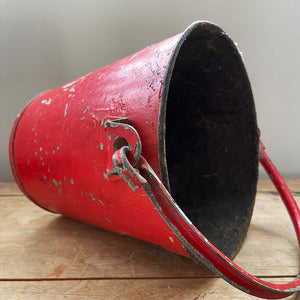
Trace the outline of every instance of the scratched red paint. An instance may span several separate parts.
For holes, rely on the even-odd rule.
[[[288,284],[274,284],[263,281],[252,276],[229,260],[204,237],[188,220],[161,183],[162,171],[159,161],[159,125],[159,115],[163,86],[169,61],[180,40],[184,38],[197,27],[203,26],[215,31],[221,30],[211,23],[198,22],[191,25],[184,34],[180,34],[143,50],[112,64],[55,89],[47,91],[39,95],[23,109],[14,124],[10,141],[10,155],[13,172],[19,186],[26,196],[40,206],[50,211],[55,212],[119,233],[123,233],[161,246],[169,250],[185,256],[192,254],[230,283],[244,291],[260,297],[282,298],[299,289],[300,279]],[[298,206],[293,201],[291,194],[284,194],[288,189],[266,155],[261,145],[263,166],[273,175],[294,222],[296,230],[299,237],[300,214]],[[116,149],[116,141],[121,142],[120,137],[126,138],[131,148],[126,154],[126,144],[120,150]],[[62,264],[56,267],[51,276],[60,277],[66,267]],[[140,171],[144,174],[147,180],[141,176]]]

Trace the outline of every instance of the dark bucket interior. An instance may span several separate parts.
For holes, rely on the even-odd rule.
[[[166,123],[165,140],[162,151],[166,158],[168,170],[162,173],[164,183],[169,186],[172,196],[191,221],[211,242],[229,257],[233,258],[237,253],[246,235],[252,214],[256,190],[258,171],[258,136],[254,103],[250,85],[241,57],[238,50],[230,38],[217,26],[207,23],[198,23],[184,35],[174,52],[172,60],[170,61],[165,90],[160,121]]]

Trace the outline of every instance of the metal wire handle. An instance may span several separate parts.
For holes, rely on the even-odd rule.
[[[278,299],[287,297],[300,289],[300,280],[299,276],[294,280],[288,283],[280,284],[271,283],[258,278],[247,272],[236,264],[212,244],[191,222],[177,204],[145,159],[141,156],[139,163],[138,170],[131,165],[127,158],[128,146],[125,146],[114,153],[114,163],[120,167],[122,165],[123,170],[129,172],[146,192],[164,219],[175,233],[191,257],[205,265],[235,287],[245,292],[258,297],[272,299]],[[299,246],[300,244],[300,210],[289,189],[279,172],[265,152],[265,147],[260,140],[261,163],[269,175],[280,195],[288,211],[293,223],[297,235]]]

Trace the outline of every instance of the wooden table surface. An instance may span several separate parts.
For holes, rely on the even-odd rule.
[[[204,267],[196,264],[190,260],[145,242],[122,236],[58,215],[47,212],[30,202],[13,183],[0,183],[0,299],[191,299],[258,299],[234,288]],[[248,271],[259,277],[275,282],[286,282],[297,276],[299,268],[299,252],[295,235],[287,213],[272,185],[268,180],[260,180],[252,222],[246,239],[235,261]],[[300,180],[286,180],[298,202],[300,202]],[[286,299],[300,299],[300,294],[294,294]]]

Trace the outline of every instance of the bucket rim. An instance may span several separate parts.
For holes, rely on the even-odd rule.
[[[201,27],[205,30],[209,30],[212,32],[224,33],[223,34],[229,37],[227,33],[224,32],[224,30],[214,23],[206,20],[198,20],[189,25],[182,33],[180,38],[175,46],[168,62],[165,75],[165,79],[162,86],[161,98],[161,102],[160,106],[158,124],[158,149],[159,163],[161,175],[162,182],[170,193],[171,191],[167,163],[166,138],[166,118],[169,89],[173,73],[174,68],[180,51],[183,45],[190,35],[197,29]]]

